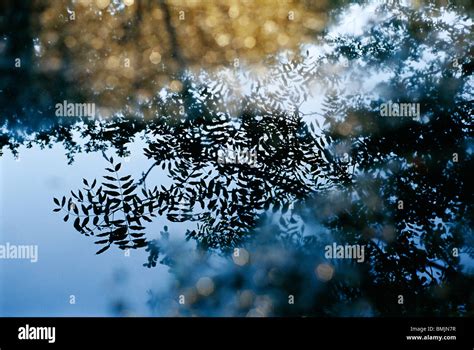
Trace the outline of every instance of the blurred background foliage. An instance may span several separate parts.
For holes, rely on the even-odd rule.
[[[313,40],[316,34],[322,31],[327,21],[327,11],[338,2],[316,1],[205,1],[178,0],[172,1],[146,1],[142,0],[114,1],[101,0],[93,1],[48,1],[37,0],[28,2],[4,1],[1,6],[3,34],[2,54],[3,58],[3,83],[2,106],[18,101],[18,106],[12,106],[11,113],[21,106],[28,105],[31,113],[37,110],[46,114],[51,113],[51,105],[64,98],[92,101],[102,108],[101,115],[109,116],[128,105],[132,110],[141,102],[150,100],[161,88],[168,87],[175,91],[182,89],[182,75],[185,70],[211,69],[222,66],[231,67],[238,64],[236,60],[261,65],[268,56],[284,49],[296,49],[300,43]],[[27,91],[13,82],[18,80],[32,82]],[[14,58],[22,58],[22,70],[14,69]]]

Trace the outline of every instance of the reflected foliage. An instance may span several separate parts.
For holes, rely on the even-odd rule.
[[[58,118],[55,114],[55,105],[66,100],[77,103],[96,103],[98,118],[114,119],[119,114],[129,117],[139,114],[161,88],[179,91],[183,88],[183,73],[190,70],[198,71],[202,68],[210,71],[218,68],[239,66],[240,62],[254,65],[263,61],[265,57],[285,49],[296,49],[300,42],[309,41],[324,28],[329,10],[345,2],[344,0],[318,2],[298,1],[279,1],[277,7],[270,1],[222,1],[152,0],[114,1],[105,0],[55,1],[38,0],[23,2],[4,0],[0,5],[0,30],[3,34],[0,45],[2,80],[0,84],[0,152],[7,148],[15,152],[21,144],[46,146],[59,142],[65,144],[71,162],[75,153],[89,150],[72,141],[72,131],[82,131],[75,123],[84,122],[87,130],[96,127],[96,121],[83,118]],[[102,135],[101,141],[110,145],[112,135]],[[256,12],[263,24],[258,26],[253,20]],[[128,123],[126,131],[137,132]],[[122,146],[114,142],[112,146]]]
[[[96,253],[99,254],[109,249],[112,244],[118,245],[119,249],[133,249],[146,246],[142,222],[151,222],[151,217],[155,217],[154,210],[154,200],[157,196],[157,190],[149,191],[142,190],[143,198],[136,193],[137,186],[130,175],[122,176],[118,174],[122,163],[114,164],[113,158],[106,158],[110,165],[106,170],[110,175],[103,176],[104,180],[99,186],[94,178],[91,184],[83,178],[84,188],[75,192],[71,191],[72,197],[59,199],[54,198],[54,202],[58,207],[53,210],[57,212],[67,212],[63,219],[66,223],[70,218],[74,219],[73,224],[74,228],[82,234],[101,238],[93,243],[104,246]]]
[[[144,248],[150,254],[145,266],[168,265],[178,282],[169,295],[184,295],[188,302],[181,305],[151,293],[150,307],[158,313],[179,315],[338,315],[472,315],[474,298],[472,269],[473,249],[472,197],[468,176],[473,173],[472,145],[473,57],[472,20],[453,5],[442,9],[434,5],[411,7],[396,4],[378,6],[374,17],[359,34],[327,33],[319,38],[319,44],[294,47],[292,53],[276,55],[264,66],[238,70],[221,67],[207,72],[179,69],[169,74],[170,88],[151,81],[148,87],[136,86],[134,78],[147,79],[147,74],[116,81],[132,87],[115,89],[97,88],[98,97],[115,94],[121,104],[132,90],[143,96],[121,106],[112,119],[86,120],[79,124],[55,125],[48,132],[36,134],[34,141],[44,145],[63,140],[71,156],[76,150],[105,151],[112,145],[121,157],[127,155],[127,145],[138,135],[147,141],[144,153],[151,165],[137,178],[120,173],[122,165],[103,153],[108,164],[102,180],[84,179],[84,188],[53,200],[56,208],[81,234],[97,237],[98,255],[115,245],[122,249]],[[197,250],[173,245],[169,237],[174,230],[166,225],[159,235],[148,229],[150,222],[187,223],[186,239],[197,242]],[[324,255],[325,247],[334,243],[365,246],[365,261],[329,259]],[[419,103],[421,112],[419,118],[381,117],[380,106],[386,102]],[[230,148],[255,151],[255,162],[222,162],[220,154]],[[177,53],[172,44],[163,51],[163,60],[181,58],[198,63],[202,52]],[[127,10],[117,28],[139,13],[139,7]],[[88,141],[82,147],[73,142],[72,130]],[[16,137],[3,135],[3,142],[14,149]],[[245,249],[246,259],[235,257],[235,248]],[[221,51],[214,62],[218,66],[228,56]],[[212,259],[221,259],[221,269],[213,268]],[[148,36],[130,31],[137,36],[137,44]],[[102,14],[115,24],[116,19],[108,12]],[[109,58],[106,69],[117,69]],[[119,34],[113,45],[120,45],[123,38]],[[184,39],[174,39],[178,49]],[[289,295],[295,296],[295,304],[289,303]],[[247,53],[251,63],[253,46]],[[167,179],[161,183],[152,183],[154,179]],[[221,37],[213,45],[225,42]]]
[[[369,102],[362,93],[345,93],[343,83],[335,81],[324,102],[324,116],[329,126],[325,131],[325,159],[350,172],[349,182],[340,177],[332,188],[316,191],[296,202],[290,216],[279,213],[269,221],[262,215],[257,229],[253,230],[255,240],[248,244],[249,262],[243,267],[229,254],[225,268],[213,269],[209,257],[198,256],[187,263],[177,249],[166,252],[169,264],[178,281],[178,286],[172,294],[185,296],[192,301],[184,305],[153,294],[150,298],[150,307],[159,314],[164,311],[156,306],[170,305],[165,312],[178,315],[202,315],[206,314],[252,316],[282,315],[355,316],[382,315],[472,315],[474,300],[472,266],[472,197],[468,177],[473,171],[472,144],[472,34],[467,28],[456,30],[450,25],[411,10],[402,9],[400,16],[373,27],[369,37],[346,36],[335,39],[334,60],[345,57],[354,68],[350,73],[353,82],[368,70],[366,64],[394,72],[390,79],[379,84],[378,89],[381,93]],[[388,100],[401,101],[420,101],[423,111],[420,121],[406,118],[380,118],[380,104]],[[353,262],[324,259],[323,248],[334,243],[365,245],[367,259],[362,265]],[[424,68],[413,68],[412,63],[420,60],[427,50],[447,54],[427,62]],[[213,279],[211,298],[201,289],[199,280],[204,277]],[[439,40],[439,32],[449,33],[449,39]],[[295,304],[289,303],[288,297],[293,295]],[[392,29],[405,33],[396,36]],[[421,35],[419,26],[426,29]],[[308,225],[313,231],[307,234]]]

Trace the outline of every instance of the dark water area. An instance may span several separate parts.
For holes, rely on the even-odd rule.
[[[209,1],[80,0],[76,1],[2,1],[0,11],[0,316],[472,316],[474,299],[474,241],[470,176],[473,172],[472,106],[474,81],[473,64],[472,4],[468,2],[386,1]]]

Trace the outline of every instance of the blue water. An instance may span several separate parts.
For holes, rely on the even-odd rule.
[[[112,249],[101,255],[95,255],[98,246],[93,244],[93,238],[80,235],[70,224],[62,221],[63,216],[52,212],[54,205],[51,199],[68,193],[82,184],[82,178],[92,178],[102,173],[106,162],[100,153],[78,154],[73,165],[68,165],[62,145],[56,145],[51,149],[42,150],[36,147],[31,149],[21,148],[18,161],[8,152],[0,158],[0,244],[38,245],[38,260],[35,264],[27,260],[0,260],[0,316],[104,316],[117,314],[112,305],[120,300],[126,300],[126,315],[147,315],[147,289],[160,290],[166,287],[169,280],[168,269],[161,264],[151,270],[142,266],[148,256],[144,249],[134,250],[127,257],[122,250]],[[129,162],[124,163],[124,167],[132,173],[139,173],[150,164],[142,155],[141,148],[135,144]],[[71,295],[75,296],[75,304],[71,304]]]

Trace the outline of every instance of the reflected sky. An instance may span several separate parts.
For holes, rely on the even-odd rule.
[[[57,216],[52,214],[53,205],[52,198],[68,192],[82,182],[83,177],[93,178],[100,174],[104,166],[104,159],[100,153],[78,155],[75,162],[68,167],[62,146],[55,146],[51,149],[21,149],[21,157],[17,160],[9,153],[0,158],[0,184],[1,188],[0,211],[0,240],[1,244],[38,245],[39,255],[38,263],[31,263],[26,260],[0,260],[0,316],[102,316],[115,314],[111,306],[115,300],[125,299],[129,314],[138,315],[147,315],[146,302],[148,289],[160,290],[165,287],[168,280],[167,267],[160,265],[153,269],[144,268],[142,264],[146,262],[147,254],[143,249],[131,251],[128,257],[122,251],[112,250],[106,254],[95,255],[96,248],[89,239],[78,234],[72,226],[59,220]],[[146,168],[148,164],[142,153],[141,143],[136,141],[131,148],[132,154],[128,163],[123,166],[132,171]],[[69,304],[71,294],[76,297],[76,305]]]

